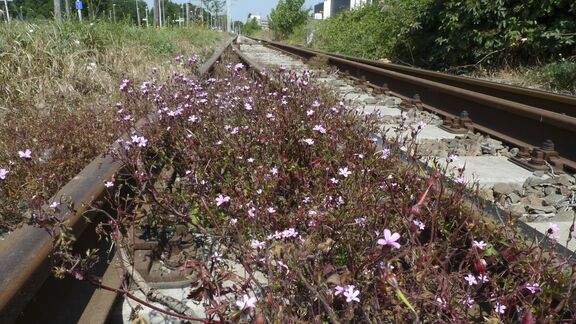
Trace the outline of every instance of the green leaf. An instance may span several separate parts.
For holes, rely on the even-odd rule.
[[[397,297],[416,315],[417,315],[417,313],[414,308],[410,303],[403,293],[398,287],[395,292],[396,292]]]

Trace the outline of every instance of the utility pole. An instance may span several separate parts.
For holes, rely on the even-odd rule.
[[[159,27],[162,27],[163,25],[163,15],[162,4],[162,0],[158,0],[159,8]]]
[[[165,4],[164,0],[160,0],[160,8],[161,12],[160,13],[161,19],[160,23],[161,27],[164,27],[166,24]]]
[[[227,32],[231,32],[232,31],[231,24],[231,19],[230,4],[230,0],[226,0],[227,12],[226,17],[227,21],[227,25],[226,30]]]
[[[154,0],[153,5],[154,27],[159,27],[160,25],[160,19],[159,4],[159,0]]]
[[[54,0],[54,16],[57,22],[61,22],[62,21],[61,4],[61,0]],[[7,4],[7,0],[4,0],[8,22],[10,22],[10,19]]]
[[[186,20],[186,26],[189,27],[189,10],[190,12],[189,6],[189,2],[186,2],[185,6],[186,8],[186,16],[185,14]]]
[[[148,29],[149,27],[149,21],[148,8],[146,5],[145,10],[146,27]]]
[[[66,13],[66,19],[69,20],[70,20],[71,15],[70,0],[64,0],[65,9]]]
[[[137,20],[137,24],[140,28],[141,22],[140,17],[140,13],[138,4],[138,0],[134,0],[136,1],[136,6]]]

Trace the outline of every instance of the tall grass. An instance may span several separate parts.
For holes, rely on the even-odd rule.
[[[177,63],[172,57],[179,55],[198,55],[202,58],[210,54],[213,46],[222,38],[222,34],[202,29],[169,28],[160,30],[139,28],[134,26],[101,22],[90,24],[41,22],[31,23],[17,22],[0,26],[0,124],[0,168],[8,171],[7,179],[0,179],[0,232],[10,228],[22,221],[28,203],[33,196],[49,198],[61,184],[65,183],[91,159],[98,154],[118,135],[112,126],[115,115],[114,105],[119,97],[118,85],[126,78],[136,84],[150,78],[151,67],[158,68],[155,77],[161,80],[177,69]],[[21,159],[17,152],[26,149],[32,150],[32,159]]]

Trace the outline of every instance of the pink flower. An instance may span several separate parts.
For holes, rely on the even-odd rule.
[[[460,177],[457,177],[455,181],[457,182],[455,183],[461,184],[461,185],[465,183],[465,180],[463,176],[458,176]]]
[[[471,286],[479,283],[477,281],[476,279],[477,278],[472,275],[473,274],[468,274],[464,279],[468,282],[469,286]]]
[[[495,312],[500,314],[504,314],[507,307],[504,305],[500,304],[500,302],[496,302],[495,306],[494,307]]]
[[[529,290],[530,292],[534,294],[540,292],[541,290],[538,283],[536,283],[532,285],[528,283],[525,286],[525,288]]]
[[[425,224],[422,222],[418,220],[413,220],[413,224],[417,226],[421,231],[425,229]]]
[[[137,145],[139,147],[144,147],[146,146],[148,141],[145,137],[136,135],[132,135],[134,136],[131,136],[132,143]]]
[[[345,288],[341,286],[339,286],[339,285],[335,287],[335,290],[334,295],[337,296],[345,291]]]
[[[347,167],[343,167],[345,168],[340,168],[338,174],[339,174],[346,178],[353,172],[349,171]]]
[[[0,170],[0,180],[2,180],[6,179],[6,177],[9,172],[9,171],[3,168],[1,169]]]
[[[278,168],[276,167],[274,167],[270,170],[271,174],[276,175],[278,174]]]
[[[472,247],[478,248],[478,249],[482,250],[488,245],[483,241],[479,241],[473,240],[472,243]]]
[[[481,274],[477,276],[477,278],[480,282],[484,283],[489,282],[489,279],[487,275],[485,274]]]
[[[551,234],[555,234],[560,231],[560,230],[559,226],[555,223],[549,223],[548,233],[549,232]]]
[[[464,301],[463,299],[461,303],[468,306],[470,308],[472,308],[474,304],[475,300],[468,296]]]
[[[130,82],[130,80],[126,79],[122,81],[124,82],[119,86],[119,90],[123,92],[126,91]]]
[[[277,261],[278,265],[279,271],[286,270],[287,275],[290,271],[287,265],[281,261]]]
[[[418,124],[418,129],[420,129],[420,130],[425,128],[426,127],[426,123],[424,121],[420,121]]]
[[[384,149],[383,149],[381,158],[383,159],[387,159],[390,155],[390,149],[386,148]]]
[[[108,182],[104,182],[106,183],[104,184],[106,188],[108,188],[113,187],[114,183],[111,181],[106,181]]]
[[[248,297],[248,295],[243,295],[242,298],[242,300],[238,300],[236,301],[236,305],[242,310],[243,310],[251,308],[256,308],[255,302],[256,304],[256,298],[254,297]]]
[[[244,65],[241,63],[237,63],[234,67],[235,70],[238,71],[239,71],[244,68]]]
[[[253,108],[251,104],[249,103],[245,103],[244,108],[249,111],[253,110]]]
[[[330,181],[331,183],[335,184],[340,183],[338,182],[340,181],[335,178],[331,178]]]
[[[314,110],[308,110],[307,112],[307,116],[312,116],[314,114]]]
[[[344,292],[343,293],[343,294],[346,298],[346,302],[350,303],[353,301],[360,302],[360,300],[358,297],[360,293],[359,290],[356,290],[354,285],[348,285],[348,286]]]
[[[267,209],[268,213],[272,214],[276,212],[276,210],[272,207],[268,207]]]
[[[18,151],[18,154],[20,158],[29,159],[31,159],[31,153],[32,153],[30,149],[26,149],[25,151]]]
[[[302,141],[304,142],[309,145],[310,145],[310,146],[314,144],[314,140],[311,138],[307,138]]]
[[[321,133],[322,134],[326,134],[326,129],[321,125],[315,125],[313,129],[315,131],[317,131]]]
[[[251,247],[254,249],[264,249],[266,244],[267,243],[263,242],[253,239],[251,242]]]
[[[238,221],[236,218],[231,218],[230,220],[230,224],[232,225],[236,225]]]
[[[453,162],[458,160],[458,156],[454,154],[452,154],[448,156],[447,161],[448,163]]]
[[[218,206],[219,206],[230,201],[230,197],[228,196],[223,196],[222,194],[218,194],[220,195],[215,199],[217,207]]]
[[[384,233],[384,238],[377,241],[377,244],[384,246],[391,246],[392,248],[399,249],[401,245],[396,241],[400,238],[400,234],[396,233],[392,234],[390,230],[385,228]]]

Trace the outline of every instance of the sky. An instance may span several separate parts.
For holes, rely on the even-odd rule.
[[[277,4],[279,0],[228,0],[231,1],[231,12],[233,21],[239,20],[241,21],[245,21],[249,13],[250,13],[264,17],[268,16],[270,12]],[[306,9],[318,3],[323,2],[323,0],[306,0],[304,6]],[[184,0],[172,0],[173,2],[178,3],[184,3],[188,1]],[[201,2],[198,0],[191,0],[190,2],[193,4],[198,4]],[[146,0],[150,8],[153,0]]]

